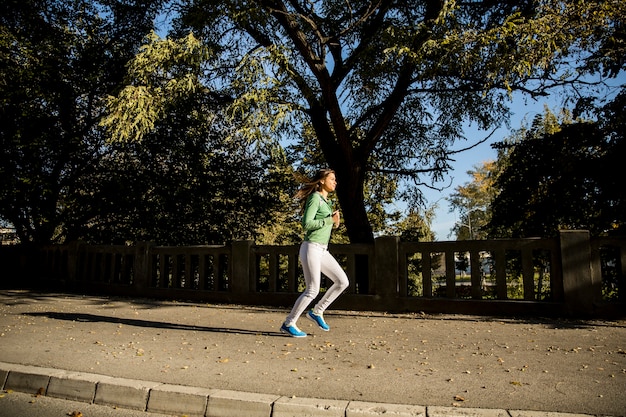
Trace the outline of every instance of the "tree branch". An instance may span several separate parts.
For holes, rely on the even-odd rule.
[[[469,146],[461,149],[456,150],[452,150],[448,152],[448,155],[452,155],[464,152],[472,149],[478,146],[483,143],[484,143],[491,138],[498,128],[499,127],[496,127],[485,137]]]

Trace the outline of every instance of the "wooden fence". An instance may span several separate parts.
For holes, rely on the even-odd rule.
[[[331,245],[330,249],[345,269],[351,281],[350,287],[332,308],[356,310],[503,315],[601,316],[623,314],[626,310],[626,238],[591,238],[587,231],[562,231],[557,239],[513,239],[437,242],[402,242],[396,237],[379,237],[373,244]],[[255,245],[250,241],[237,241],[227,245],[206,246],[164,247],[145,242],[130,246],[86,245],[79,242],[42,248],[0,247],[0,258],[5,272],[0,282],[4,287],[23,285],[28,276],[28,285],[104,294],[170,299],[289,307],[303,288],[303,277],[298,261],[298,246],[275,246]]]

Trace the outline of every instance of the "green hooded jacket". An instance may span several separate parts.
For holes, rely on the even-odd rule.
[[[333,221],[332,217],[333,209],[332,202],[324,198],[319,192],[314,192],[307,198],[304,209],[304,213],[302,217],[301,222],[305,232],[305,239],[303,240],[323,244],[328,244],[333,226]]]

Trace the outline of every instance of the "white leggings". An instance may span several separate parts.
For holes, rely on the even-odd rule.
[[[316,314],[321,315],[335,299],[337,299],[349,285],[348,277],[342,268],[336,260],[329,252],[326,245],[308,241],[304,241],[301,245],[299,254],[302,265],[306,288],[296,301],[292,309],[285,322],[287,326],[295,325],[298,319],[311,302],[316,298],[319,293],[322,273],[333,281],[331,287],[327,289],[324,295],[314,307],[312,311]]]

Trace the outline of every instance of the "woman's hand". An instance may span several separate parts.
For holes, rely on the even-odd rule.
[[[334,225],[334,228],[338,228],[340,224],[340,215],[339,210],[337,210],[333,212],[332,217]]]

